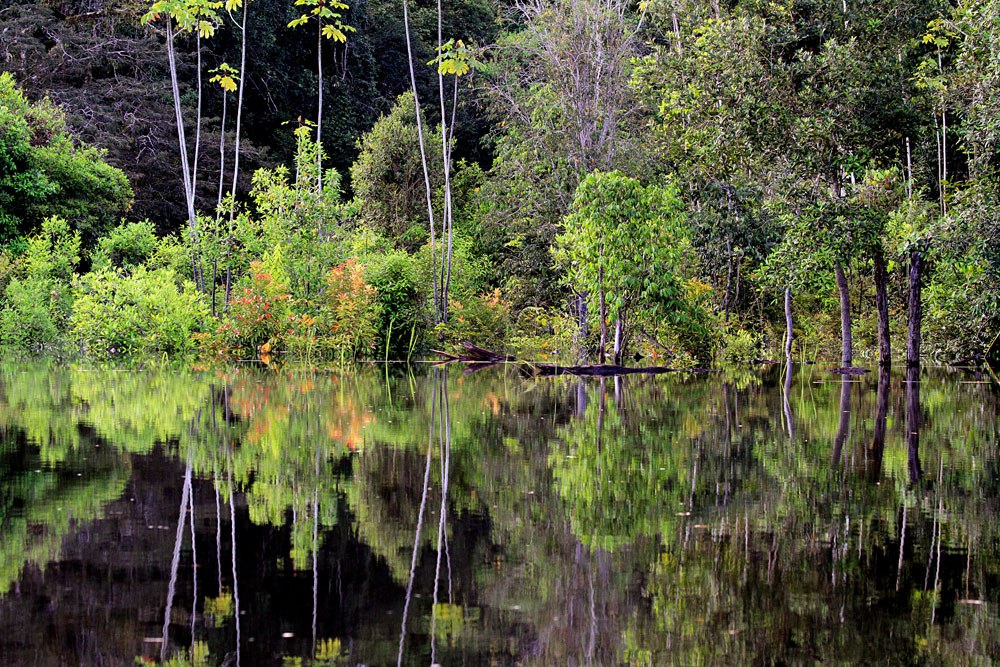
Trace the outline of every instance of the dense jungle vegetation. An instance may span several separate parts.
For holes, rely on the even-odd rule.
[[[694,0],[457,0],[405,3],[327,0],[5,0],[0,8],[0,342],[9,353],[95,360],[189,358],[203,364],[238,360],[404,358],[465,340],[527,358],[623,360],[636,354],[675,366],[782,355],[857,363],[928,357],[950,362],[995,353],[1000,322],[1000,56],[999,3],[962,1]]]

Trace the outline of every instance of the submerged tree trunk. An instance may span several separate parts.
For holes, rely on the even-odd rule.
[[[786,334],[785,353],[787,360],[791,357],[793,341],[793,319],[791,307],[792,296],[790,287],[786,287],[784,295],[784,303],[786,326]]]
[[[918,366],[920,362],[921,342],[922,303],[921,296],[923,261],[920,249],[910,250],[908,322],[908,333],[906,361],[909,366]]]
[[[874,249],[874,275],[876,299],[876,305],[878,317],[879,353],[879,363],[880,367],[888,368],[891,364],[891,349],[887,286],[888,278],[883,250],[880,244]]]
[[[847,279],[841,263],[837,262],[834,267],[840,299],[841,322],[842,338],[842,365],[845,367],[851,366],[853,362],[853,347],[849,287]]]

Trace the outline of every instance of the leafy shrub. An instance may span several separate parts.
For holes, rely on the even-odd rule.
[[[133,193],[124,172],[105,163],[105,152],[74,141],[67,128],[64,114],[47,99],[34,103],[28,101],[8,71],[0,74],[0,242],[7,243],[31,232],[47,217],[58,216],[69,220],[91,241],[130,205]]]
[[[510,343],[519,358],[534,360],[556,360],[566,363],[575,362],[577,355],[579,324],[574,318],[562,312],[538,307],[527,307],[519,312],[513,327],[515,333]]]
[[[391,251],[386,254],[373,256],[365,261],[365,279],[375,290],[375,298],[379,313],[379,319],[376,326],[378,351],[395,359],[405,358],[409,352],[411,345],[422,339],[426,328],[424,304],[419,268],[414,258],[401,251]]]
[[[84,355],[97,360],[162,353],[181,355],[188,353],[195,347],[195,334],[203,330],[208,314],[205,303],[190,281],[178,290],[174,273],[168,269],[149,270],[140,266],[131,275],[111,269],[93,272],[76,279],[73,290],[75,299],[70,320],[70,340],[79,345]]]
[[[230,303],[224,323],[216,329],[215,334],[205,334],[197,337],[204,357],[212,361],[223,361],[235,359],[254,359],[266,357],[271,350],[282,349],[294,328],[295,317],[290,308],[291,297],[285,285],[277,281],[265,270],[260,262],[252,262],[247,283]]]
[[[510,303],[502,297],[500,288],[462,300],[451,299],[448,323],[437,326],[437,332],[445,341],[456,345],[466,341],[494,350],[505,350],[508,346],[512,325]]]
[[[108,269],[124,269],[131,270],[147,262],[157,249],[158,244],[153,225],[149,220],[141,222],[123,223],[97,241],[97,246],[92,256],[92,270],[97,271]]]
[[[10,272],[14,274],[4,290],[6,304],[0,312],[0,340],[5,345],[34,352],[52,348],[66,329],[72,302],[70,280],[79,261],[80,234],[70,230],[69,224],[62,218],[50,217],[43,221],[41,230],[29,239],[26,251]]]
[[[376,299],[376,289],[364,281],[364,267],[353,258],[329,270],[326,276],[326,288],[323,294],[319,320],[319,334],[322,338],[322,347],[340,359],[352,359],[364,352],[370,353],[374,350],[381,313],[381,309]]]
[[[761,335],[740,327],[732,327],[722,333],[721,348],[718,353],[719,358],[731,361],[746,361],[759,358],[761,351]]]

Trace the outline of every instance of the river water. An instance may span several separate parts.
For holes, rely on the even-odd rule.
[[[39,665],[343,665],[992,664],[1000,652],[1000,398],[989,377],[941,369],[844,379],[813,366],[740,367],[715,373],[610,379],[528,378],[514,368],[371,371],[339,376],[302,370],[209,372],[117,372],[6,365],[0,369],[0,663]]]

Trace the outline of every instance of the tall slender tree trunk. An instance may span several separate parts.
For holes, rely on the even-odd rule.
[[[619,315],[616,319],[615,324],[615,330],[613,354],[614,363],[619,365],[622,363],[623,351],[622,313],[619,313]]]
[[[792,353],[793,339],[793,319],[791,305],[792,307],[792,296],[790,287],[786,286],[784,296],[784,305],[786,325],[786,331],[785,354],[786,358],[790,359]]]
[[[174,30],[172,20],[168,17],[166,28],[166,42],[169,68],[176,123],[185,197],[189,227],[189,239],[192,249],[192,263],[193,279],[197,282],[198,277],[197,266],[193,250],[196,219],[190,169],[187,151],[186,137],[181,106],[176,61]]]
[[[449,136],[446,112],[444,78],[439,68],[438,74],[441,126],[442,155],[445,186],[444,212],[442,233],[446,236],[446,248],[442,250],[442,284],[441,288],[443,309],[442,316],[442,321],[447,323],[447,309],[449,285],[445,275],[450,273],[451,263],[452,233],[451,222],[452,214],[451,209]],[[437,20],[438,53],[440,54],[443,42],[442,26],[443,14],[441,0],[437,0]]]
[[[196,64],[197,106],[195,132],[195,141],[193,161],[191,168],[191,187],[192,207],[196,198],[198,165],[200,152],[200,139],[202,120],[202,73],[201,40],[200,32],[196,30],[196,54],[197,60]],[[202,264],[202,254],[199,250],[196,262],[196,285],[201,293],[205,294],[204,271]],[[194,233],[197,237],[197,228]]]
[[[225,296],[225,306],[227,310],[231,294],[232,264],[231,251],[233,243],[232,232],[235,210],[235,199],[239,170],[241,134],[241,125],[244,91],[247,82],[246,69],[246,46],[247,34],[246,29],[248,5],[250,0],[243,0],[243,12],[240,26],[241,36],[241,61],[239,74],[240,78],[238,93],[234,146],[234,165],[231,192],[231,205],[229,219],[229,228],[227,238],[227,258]]]
[[[603,257],[600,258],[598,280],[599,278],[600,329],[599,363],[604,364],[606,360],[607,326],[607,314],[604,283]],[[600,253],[603,256],[603,245]]]
[[[415,109],[422,166],[425,184],[425,194],[429,219],[431,246],[431,267],[436,266],[435,228],[433,210],[433,204],[424,137],[421,111],[415,77],[408,11],[408,0],[403,0],[404,29],[405,33],[410,81],[415,103]],[[435,307],[435,321],[442,322],[442,312],[446,312],[447,304],[442,304],[438,288],[438,281],[433,279],[433,295]]]
[[[220,165],[213,245],[212,290],[211,308],[213,317],[217,315],[216,302],[216,289],[218,274],[219,228],[221,213],[221,203],[224,187],[225,151],[225,125],[227,110],[227,94],[223,90],[223,104],[220,131],[220,141],[219,145]]]
[[[317,127],[317,133],[316,137],[317,145],[317,196],[322,197],[322,122],[323,100],[323,80],[322,57],[322,20],[317,18],[317,61],[318,83]]]
[[[888,278],[883,249],[880,244],[875,247],[873,259],[876,303],[878,321],[879,353],[879,363],[881,367],[888,368],[891,364],[891,347],[888,302]]]
[[[909,254],[909,292],[908,315],[908,333],[906,359],[907,366],[919,366],[920,361],[921,347],[922,299],[921,295],[923,264],[922,252],[918,249],[912,249]]]
[[[727,278],[724,302],[724,309],[725,313],[724,318],[724,322],[728,325],[730,317],[730,303],[731,287],[733,268],[733,262],[731,250],[731,239],[727,236],[726,242],[728,261]]]
[[[586,357],[587,319],[587,295],[579,292],[576,296],[577,302],[577,318],[578,322],[577,341],[577,353],[578,359],[582,364]]]
[[[853,361],[853,347],[849,287],[847,279],[841,263],[837,262],[834,267],[840,299],[841,322],[842,338],[842,356],[841,360],[844,367],[848,367],[852,365]]]

